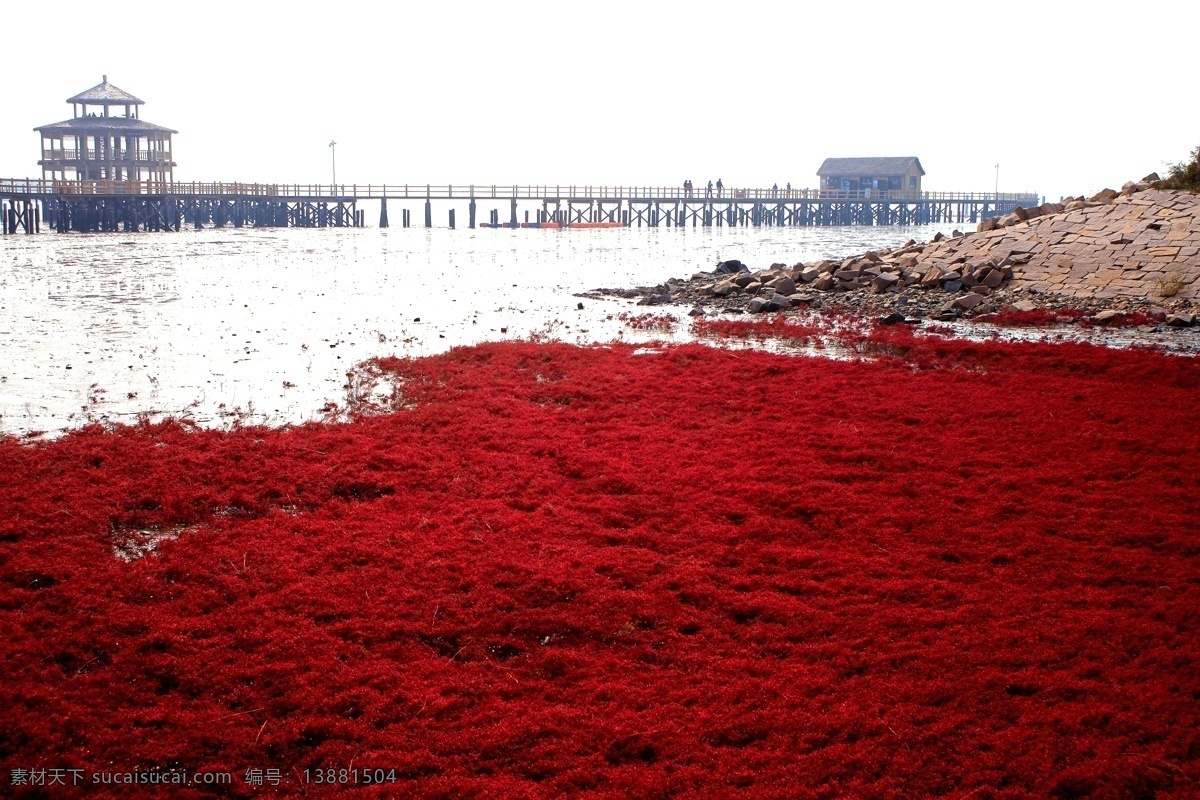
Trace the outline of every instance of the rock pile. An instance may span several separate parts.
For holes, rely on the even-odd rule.
[[[905,288],[937,289],[955,296],[945,299],[939,313],[953,316],[964,311],[983,313],[997,310],[985,299],[1014,275],[1012,263],[1009,259],[999,264],[989,261],[952,268],[919,269],[919,255],[925,246],[911,241],[897,250],[872,251],[840,261],[826,260],[789,267],[779,263],[762,272],[752,273],[738,262],[727,262],[718,266],[713,275],[721,278],[709,286],[699,288],[699,295],[722,299],[743,293],[750,297],[744,309],[752,313],[781,310],[793,305],[805,305],[813,302],[815,293],[866,291],[875,294],[898,294]]]
[[[1018,209],[1012,214],[982,222],[979,231],[955,241],[929,246],[921,254],[919,268],[929,268],[1007,259],[1014,267],[1013,286],[1034,293],[1051,293],[1076,298],[1125,299],[1159,302],[1172,298],[1190,303],[1200,298],[1200,195],[1177,191],[1152,189],[1146,181],[1125,185],[1119,193],[1108,189],[1088,199],[1074,198],[1058,211],[1058,204],[1048,204],[1037,209]]]
[[[1140,312],[1175,325],[1190,325],[1196,316],[1191,304],[1200,298],[1200,195],[1152,188],[1153,174],[1140,182],[1126,184],[1120,192],[1108,189],[1090,198],[1077,197],[984,220],[975,233],[938,236],[928,243],[908,242],[899,248],[874,251],[844,259],[792,265],[777,264],[756,273],[737,260],[720,263],[714,271],[635,292],[645,305],[690,302],[701,307],[720,305],[731,311],[778,311],[794,306],[844,305],[872,312],[881,310],[944,319],[985,314],[1011,306],[1023,311],[1038,308],[1075,308],[1090,312]]]

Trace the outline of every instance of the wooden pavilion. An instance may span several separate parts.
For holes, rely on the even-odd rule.
[[[172,135],[178,131],[141,120],[139,111],[143,101],[109,83],[105,74],[102,83],[68,99],[73,109],[73,118],[35,128],[41,135],[42,145],[40,165],[45,179],[60,180],[92,180],[169,182],[173,180]]]

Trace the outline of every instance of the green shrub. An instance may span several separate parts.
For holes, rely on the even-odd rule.
[[[1157,184],[1159,188],[1187,190],[1195,192],[1200,190],[1200,146],[1192,151],[1190,162],[1184,161],[1171,166],[1166,178]]]

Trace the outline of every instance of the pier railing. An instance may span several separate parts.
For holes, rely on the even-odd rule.
[[[111,160],[115,162],[120,162],[132,160],[141,161],[169,161],[172,156],[172,152],[143,149],[113,149],[109,151],[104,151],[93,148],[85,149],[63,148],[65,149],[47,149],[43,150],[42,160],[55,162],[83,160],[90,161],[100,161]],[[106,180],[98,183],[111,183]]]
[[[856,191],[744,187],[709,191],[704,187],[688,190],[678,186],[536,185],[492,184],[487,185],[307,184],[260,183],[18,179],[0,179],[0,194],[35,196],[77,195],[108,196],[218,196],[316,200],[389,199],[423,200],[427,199],[564,200],[579,199],[609,201],[674,200],[685,201],[788,201],[811,200],[831,201],[848,200],[908,202],[984,202],[1037,204],[1037,193],[951,192],[893,192],[871,189]]]

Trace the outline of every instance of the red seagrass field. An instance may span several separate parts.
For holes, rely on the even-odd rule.
[[[181,422],[77,430],[51,442],[0,441],[0,793],[11,796],[314,797],[1185,798],[1200,795],[1200,418],[1196,359],[1078,344],[974,343],[881,328],[844,341],[860,357],[841,360],[695,344],[646,348],[527,342],[479,345],[417,360],[383,359],[364,368],[398,387],[389,411],[283,429],[202,430]],[[234,782],[219,788],[14,785],[13,774],[40,769],[229,771]],[[713,335],[781,335],[775,326],[726,325]],[[248,770],[277,770],[278,784],[247,782]],[[364,769],[387,782],[362,786]]]

